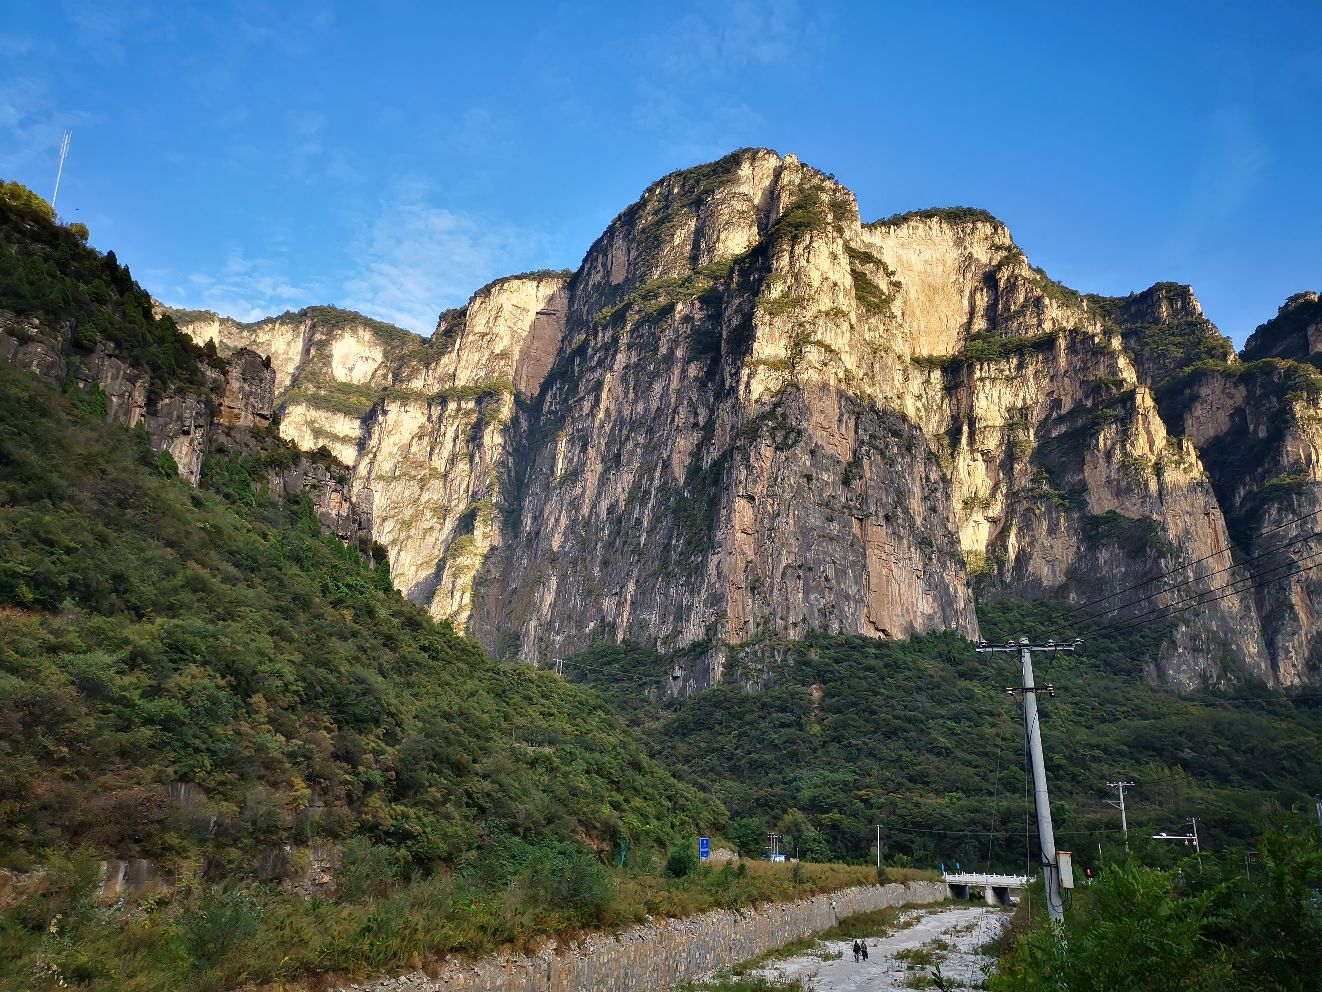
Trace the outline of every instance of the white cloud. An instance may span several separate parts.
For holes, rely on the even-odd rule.
[[[130,44],[140,42],[144,34],[154,35],[164,26],[161,14],[144,5],[126,4],[107,4],[98,0],[64,0],[63,7],[65,18],[73,32],[74,39],[98,62],[117,64],[125,61]]]
[[[681,17],[643,42],[647,64],[656,71],[635,80],[634,125],[659,139],[679,160],[719,156],[757,133],[763,121],[747,103],[734,96],[751,73],[807,58],[819,47],[820,33],[812,16],[795,0],[768,0],[758,3],[740,2]]]
[[[1175,212],[1166,247],[1166,254],[1181,263],[1205,253],[1211,245],[1222,243],[1222,233],[1233,223],[1235,216],[1248,207],[1254,194],[1266,179],[1271,162],[1271,150],[1252,115],[1241,105],[1227,104],[1215,110],[1204,123],[1201,135],[1190,135],[1188,143],[1199,151],[1190,157],[1190,171],[1181,208]]]
[[[174,286],[159,295],[169,305],[206,309],[243,321],[252,321],[309,305],[317,297],[318,287],[294,285],[280,263],[268,258],[249,258],[239,247],[232,247],[217,273],[194,273],[187,277],[184,284]]]
[[[815,22],[795,0],[769,0],[765,2],[739,2],[679,18],[672,26],[648,39],[649,64],[658,67],[662,73],[681,81],[692,81],[697,77],[709,80],[733,78],[751,68],[774,66],[817,46],[819,35]]]
[[[411,181],[400,183],[381,204],[377,215],[366,224],[360,241],[350,248],[360,268],[343,283],[344,306],[424,334],[431,334],[440,310],[464,303],[474,290],[494,278],[537,265],[542,239],[432,202],[433,193],[425,182]]]
[[[65,130],[86,126],[99,122],[95,115],[78,111],[55,112],[47,87],[40,79],[21,77],[0,78],[0,176],[19,180],[33,186],[43,195],[51,193],[43,186],[54,181],[60,144]]]
[[[295,277],[290,272],[295,252],[289,232],[276,226],[266,232],[266,248],[262,256],[251,256],[238,246],[231,247],[217,271],[195,272],[181,280],[161,272],[156,283],[161,301],[171,305],[207,309],[245,322],[318,303],[336,304],[426,335],[433,331],[439,311],[465,302],[477,288],[495,278],[546,264],[543,239],[434,203],[432,189],[422,181],[399,182],[379,205],[376,215],[362,219],[360,235],[345,247],[353,268],[341,278]]]
[[[10,33],[0,32],[0,55],[8,57],[17,57],[29,54],[36,48],[35,42],[29,37]]]
[[[479,159],[493,159],[512,154],[516,146],[507,122],[494,116],[482,107],[467,109],[454,133],[454,144],[467,155]]]

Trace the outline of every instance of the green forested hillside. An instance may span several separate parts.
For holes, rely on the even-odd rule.
[[[723,800],[735,821],[730,832],[756,852],[774,827],[810,858],[867,858],[879,823],[884,854],[894,859],[1022,869],[1026,865],[1023,729],[1019,706],[1003,690],[1020,683],[1017,655],[978,655],[969,641],[942,633],[900,642],[848,637],[818,637],[776,645],[776,669],[757,692],[727,684],[681,701],[655,705],[644,694],[670,666],[659,656],[634,647],[604,647],[566,663],[568,676],[596,684],[634,723],[677,775]],[[1160,830],[1174,831],[1195,815],[1210,845],[1255,837],[1260,814],[1307,800],[1322,789],[1322,698],[1241,689],[1233,699],[1184,699],[1146,684],[1142,662],[1153,653],[1162,632],[1141,627],[1124,635],[1095,638],[1082,655],[1040,656],[1037,677],[1056,686],[1058,695],[1041,699],[1041,723],[1060,847],[1096,856],[1098,842],[1114,850],[1120,842],[1118,813],[1106,805],[1108,780],[1129,779],[1138,785],[1127,793],[1133,842]],[[998,643],[1020,636],[1068,638],[1076,633],[1057,606],[1000,601],[982,604],[980,615],[985,636]]]
[[[151,371],[150,390],[157,396],[170,384],[202,385],[206,363],[220,364],[214,348],[201,348],[179,330],[170,316],[155,317],[151,296],[136,283],[127,267],[120,264],[112,250],[103,255],[87,245],[88,229],[81,224],[59,225],[49,204],[21,184],[0,180],[0,310],[39,321],[46,328],[64,328],[73,352],[90,352],[99,344],[111,345],[129,363]],[[12,329],[21,336],[22,326]]]
[[[0,983],[25,988],[41,970],[103,988],[209,988],[330,968],[384,967],[425,951],[482,946],[545,929],[596,921],[614,903],[615,882],[602,866],[628,850],[633,861],[724,817],[720,806],[670,778],[590,692],[528,667],[503,667],[402,599],[359,553],[320,533],[306,502],[272,498],[241,483],[252,460],[220,454],[203,474],[231,498],[165,477],[142,434],[108,426],[40,379],[0,364],[0,868],[46,871],[29,897],[16,903],[0,891]],[[147,858],[178,885],[148,911],[107,916],[94,897],[98,859]],[[277,883],[298,880],[317,848],[337,852],[337,881],[309,904],[280,893]],[[526,898],[511,908],[506,893],[517,883]]]

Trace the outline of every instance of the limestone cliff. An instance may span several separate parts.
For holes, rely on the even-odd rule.
[[[442,315],[435,334],[426,340],[396,327],[330,307],[318,307],[247,325],[208,314],[172,310],[181,327],[200,341],[215,341],[223,353],[235,347],[254,348],[267,355],[275,375],[281,434],[307,451],[323,447],[352,469],[352,488],[371,492],[375,538],[389,549],[393,581],[413,600],[463,627],[471,607],[474,580],[488,548],[500,539],[495,511],[508,470],[507,438],[516,406],[535,397],[556,353],[564,325],[566,273],[539,272],[500,280],[476,292],[466,307]]]
[[[243,326],[211,315],[175,315],[195,337],[270,355],[283,434],[305,447],[324,445],[353,467],[354,483],[374,493],[374,536],[390,549],[396,585],[437,614],[466,626],[502,655],[548,664],[601,639],[634,639],[677,653],[681,689],[708,685],[745,646],[819,630],[897,637],[938,628],[977,636],[974,593],[1086,600],[1208,557],[1277,518],[1261,514],[1263,486],[1314,463],[1308,415],[1284,378],[1262,379],[1254,407],[1231,346],[1207,320],[1189,288],[1165,283],[1126,298],[1083,297],[1032,268],[1004,225],[981,210],[925,210],[863,224],[850,191],[789,155],[748,149],[656,182],[606,229],[575,272],[511,277],[478,291],[465,309],[444,313],[430,339],[325,307]],[[1179,617],[1152,673],[1186,687],[1246,671],[1282,684],[1314,679],[1303,606],[1278,623],[1279,604],[1246,581]],[[1252,474],[1220,457],[1217,440],[1250,421],[1287,418],[1293,431],[1269,437]],[[1195,424],[1169,404],[1201,402]],[[1190,383],[1190,366],[1208,383],[1205,399]],[[1317,301],[1294,298],[1291,321]],[[1225,553],[1231,576],[1253,577]]]
[[[1246,343],[1242,361],[1195,366],[1171,382],[1160,394],[1162,412],[1174,431],[1184,433],[1201,452],[1229,524],[1241,569],[1231,575],[1251,584],[1269,660],[1268,680],[1287,685],[1318,681],[1322,667],[1322,583],[1310,569],[1319,562],[1316,535],[1322,534],[1322,376],[1316,367],[1322,347],[1322,307],[1315,293],[1302,293],[1285,302],[1276,318],[1259,327]]]

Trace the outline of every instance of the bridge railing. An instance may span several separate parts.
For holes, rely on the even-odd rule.
[[[975,886],[990,886],[1000,888],[1024,888],[1028,886],[1030,880],[1028,876],[1006,875],[986,873],[961,873],[946,873],[942,874],[942,880],[948,884]]]

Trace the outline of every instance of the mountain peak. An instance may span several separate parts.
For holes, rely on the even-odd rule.
[[[1246,341],[1243,353],[1244,360],[1272,357],[1305,360],[1322,350],[1322,301],[1316,291],[1305,291],[1291,295],[1280,307],[1276,316],[1259,326]]]

